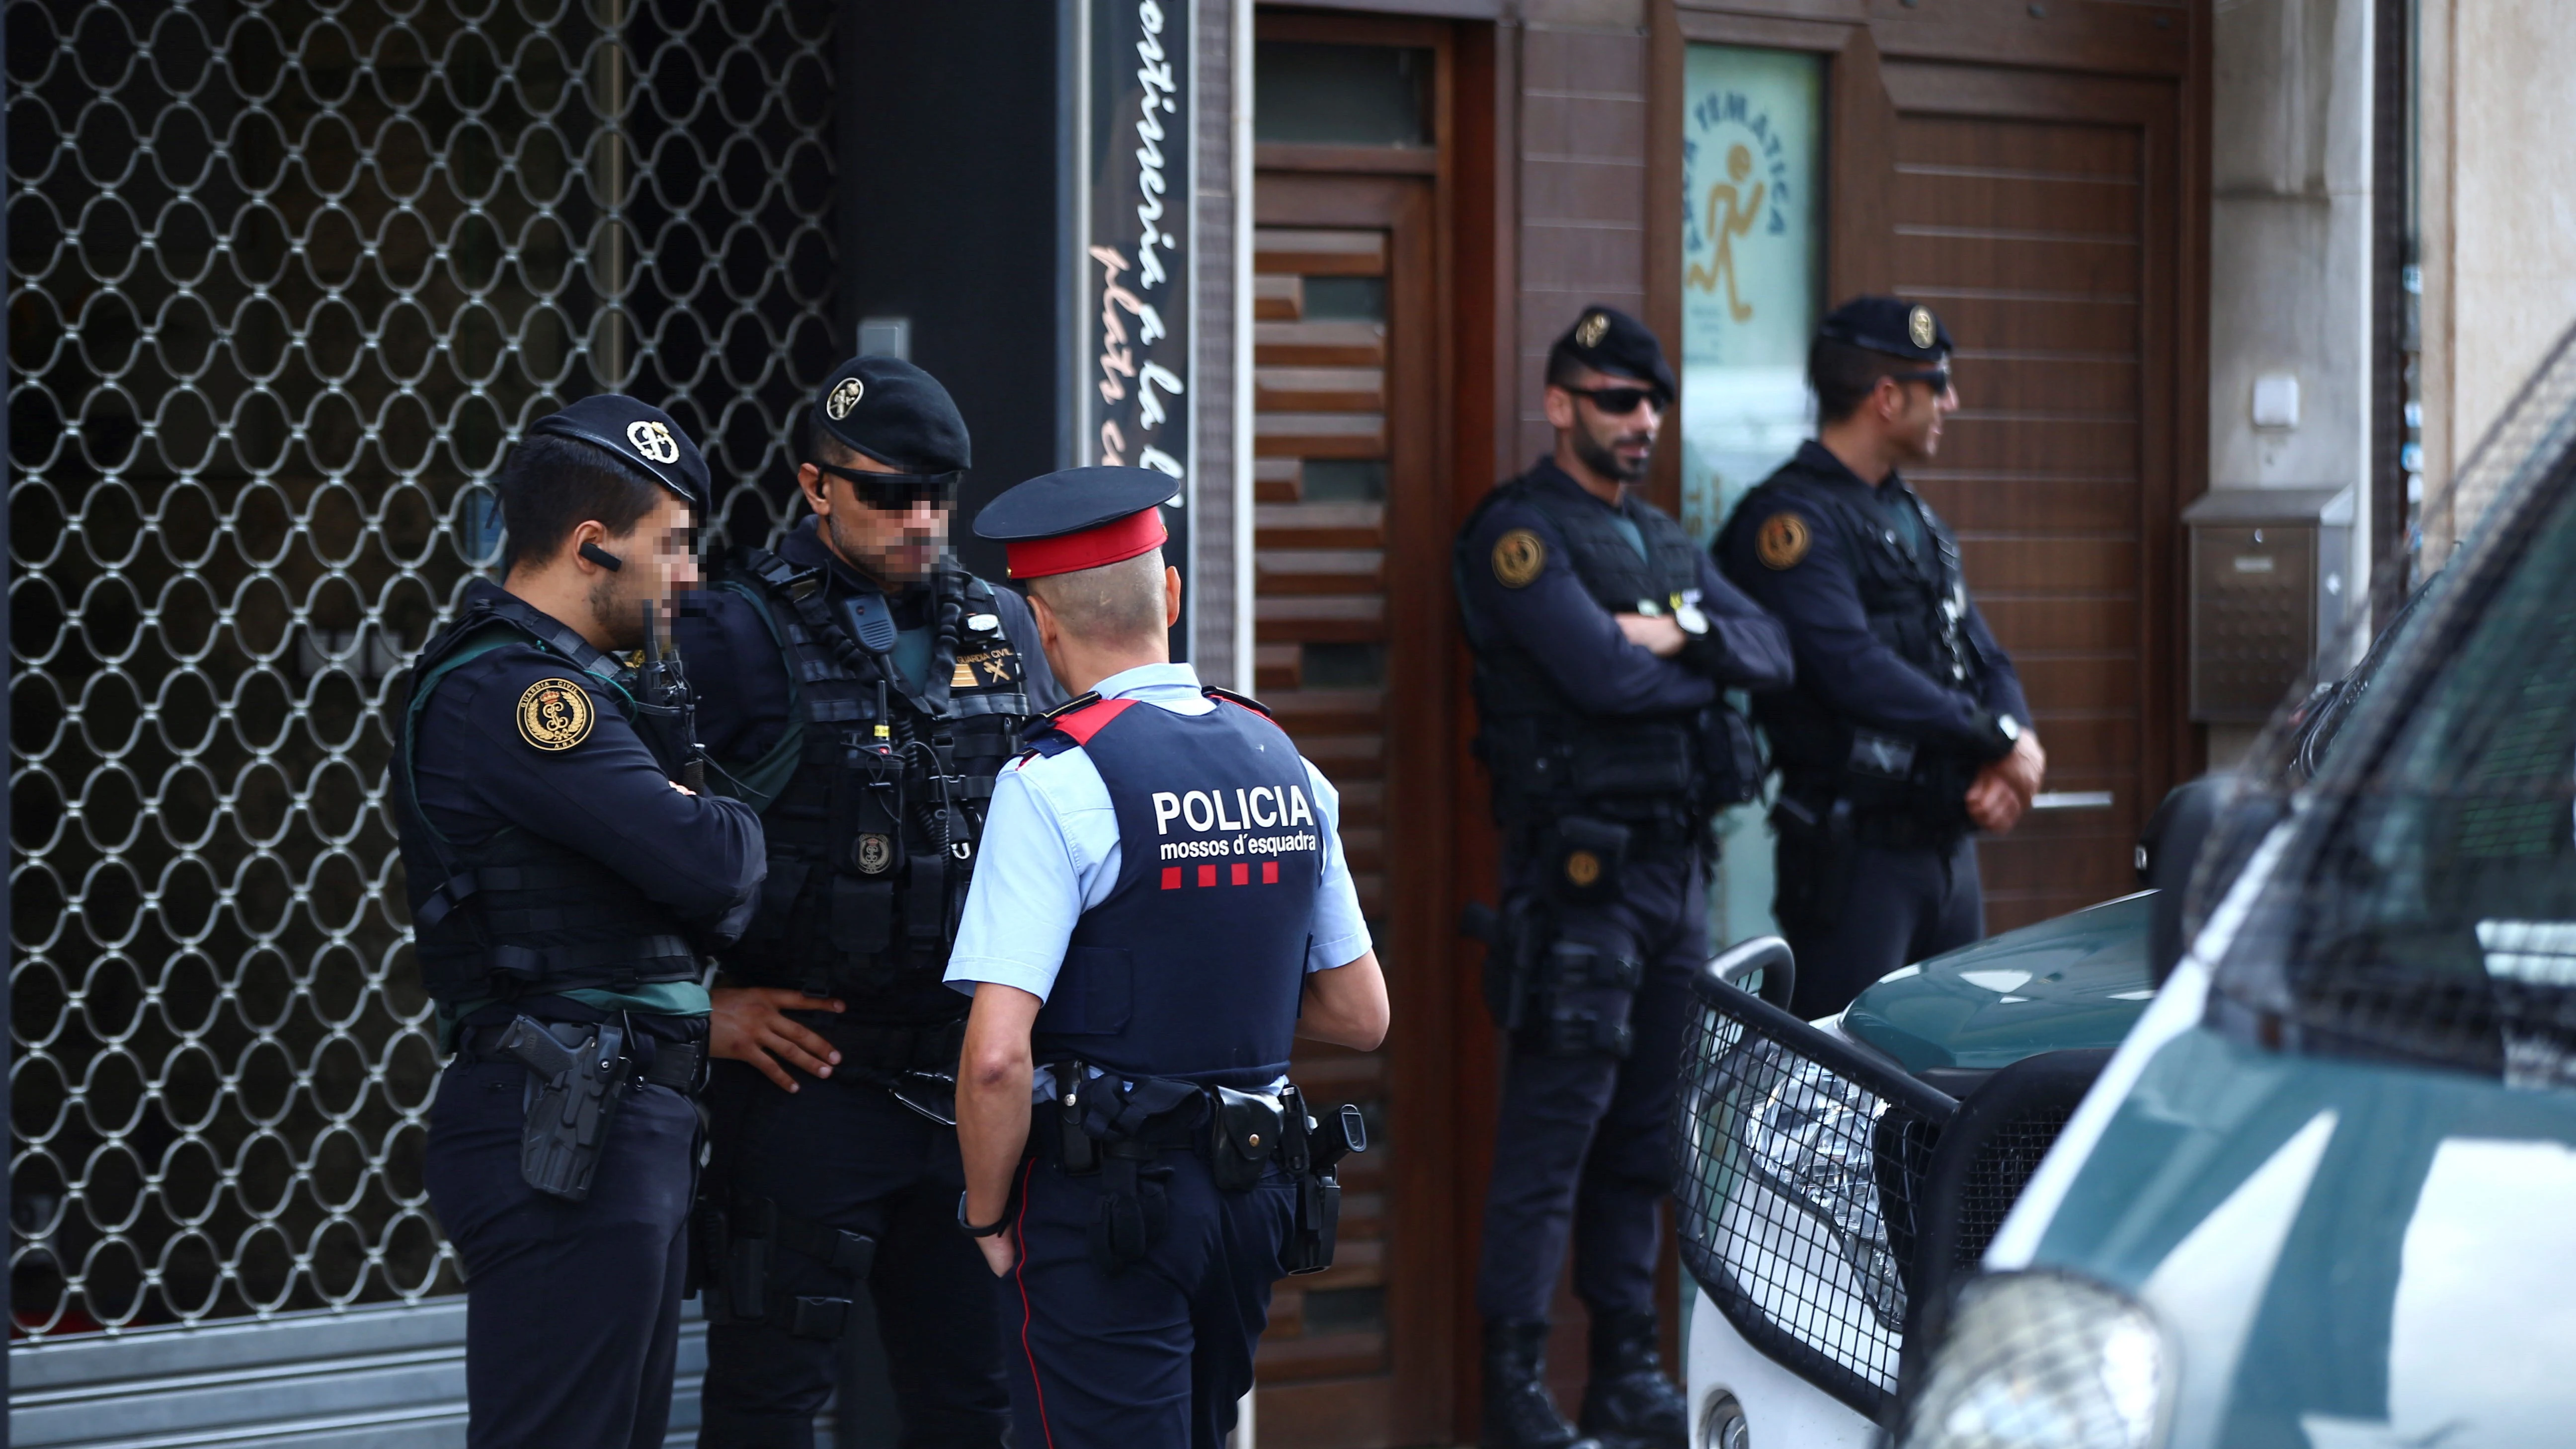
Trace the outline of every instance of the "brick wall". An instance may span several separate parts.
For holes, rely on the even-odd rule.
[[[1585,305],[1598,301],[1642,316],[1645,305],[1648,41],[1644,0],[1526,0],[1521,44],[1517,349],[1519,449],[1504,465],[1513,472],[1553,444],[1541,409],[1540,384],[1546,351]]]

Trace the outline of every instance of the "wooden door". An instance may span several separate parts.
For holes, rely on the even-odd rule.
[[[1265,1449],[1350,1449],[1425,1442],[1447,1409],[1456,1255],[1448,1250],[1453,1104],[1438,971],[1453,933],[1437,903],[1447,898],[1452,804],[1438,753],[1450,730],[1444,634],[1448,511],[1441,479],[1433,177],[1271,168],[1260,173],[1256,194],[1257,681],[1264,701],[1341,793],[1343,839],[1391,986],[1398,1025],[1385,1048],[1366,1054],[1300,1042],[1295,1076],[1319,1103],[1360,1102],[1370,1119],[1373,1151],[1346,1161],[1339,1259],[1329,1272],[1279,1284],[1259,1359],[1258,1433]]]
[[[2177,87],[1889,63],[1887,89],[1896,104],[1887,208],[1893,290],[1936,307],[1955,339],[1960,404],[1933,463],[1908,474],[1960,537],[1967,578],[1988,620],[2017,663],[2050,764],[2046,796],[2013,833],[1980,844],[1990,930],[2025,924],[2134,889],[2133,839],[2169,782],[2164,760],[2172,715],[2169,628],[2174,508],[2173,389],[2166,384],[2176,344],[2172,186]]]

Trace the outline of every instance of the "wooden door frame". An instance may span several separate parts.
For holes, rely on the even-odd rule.
[[[1385,568],[1388,738],[1386,815],[1390,857],[1400,837],[1415,845],[1414,888],[1387,901],[1385,958],[1395,1025],[1388,1047],[1388,1090],[1409,1130],[1394,1143],[1385,1264],[1396,1444],[1442,1442],[1455,1426],[1455,1384],[1469,1362],[1456,1326],[1472,1308],[1472,1260],[1458,1249],[1458,1186],[1475,1152],[1456,1130],[1477,1087],[1459,1063],[1479,1045],[1460,1011],[1458,935],[1460,790],[1452,768],[1466,693],[1452,662],[1465,646],[1449,584],[1448,543],[1456,521],[1459,322],[1455,182],[1459,155],[1459,29],[1444,21],[1262,8],[1255,15],[1255,38],[1420,47],[1434,53],[1433,146],[1418,152],[1373,147],[1255,144],[1254,226],[1263,226],[1263,183],[1291,185],[1306,204],[1302,224],[1382,226],[1395,217],[1394,249],[1410,234],[1416,255],[1390,250],[1389,415],[1421,418],[1413,434],[1393,437],[1399,466],[1421,469],[1427,488],[1388,491]],[[1415,288],[1397,280],[1406,269],[1421,279]]]
[[[1900,109],[1934,109],[1960,115],[2137,124],[2147,138],[2146,223],[2166,244],[2152,247],[2142,310],[2151,320],[2141,358],[2140,559],[2141,819],[2166,789],[2206,767],[2206,730],[2189,722],[2183,689],[2181,508],[2207,490],[2210,0],[2169,7],[2065,5],[2051,24],[2019,0],[1945,0],[1941,9],[1893,9],[1874,0],[1649,0],[1652,47],[1649,99],[1648,321],[1677,358],[1681,339],[1681,159],[1685,54],[1692,42],[1740,45],[1821,54],[1825,62],[1824,300],[1889,290],[1895,277],[1883,191]],[[1657,505],[1679,514],[1680,449],[1660,448],[1649,486]],[[2158,133],[2167,116],[2174,122],[2169,144]]]

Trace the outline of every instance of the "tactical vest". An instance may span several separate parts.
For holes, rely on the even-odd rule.
[[[1173,1080],[1263,1092],[1286,1071],[1304,985],[1309,929],[1322,878],[1326,828],[1297,748],[1256,702],[1209,688],[1218,709],[1189,717],[1132,699],[1081,699],[1050,716],[1030,748],[1043,755],[1080,747],[1098,770],[1116,810],[1121,846],[1118,878],[1109,896],[1080,916],[1053,988],[1033,1027],[1033,1051],[1040,1062],[1076,1060],[1121,1078]]]
[[[869,998],[939,980],[965,897],[994,776],[1017,748],[1029,715],[1022,663],[1002,630],[991,586],[946,561],[932,579],[934,646],[922,689],[907,687],[891,664],[892,620],[879,594],[833,601],[822,568],[801,568],[765,550],[752,550],[720,585],[752,602],[781,648],[790,683],[790,726],[762,760],[731,765],[721,786],[762,811],[769,871],[753,921],[722,959],[727,975],[744,983],[845,997],[856,1015],[866,1013]],[[877,636],[872,651],[853,632],[853,624]]]
[[[1867,493],[1785,469],[1747,495],[1733,517],[1755,527],[1775,509],[1772,500],[1786,498],[1817,515],[1842,540],[1860,602],[1873,637],[1936,683],[1973,698],[1978,690],[1978,671],[1965,629],[1967,597],[1957,544],[1944,525],[1908,491],[1903,500],[1918,511],[1925,544],[1920,558],[1907,554]],[[1860,726],[1826,708],[1811,691],[1797,688],[1762,697],[1758,707],[1781,765],[1793,786],[1821,773],[1844,774],[1850,767]],[[1871,744],[1882,758],[1893,748],[1930,766],[1939,749],[1888,736],[1889,744]],[[1925,787],[1937,794],[1948,791],[1950,771]]]
[[[495,649],[526,643],[565,661],[569,675],[610,695],[631,724],[640,713],[624,672],[559,621],[496,589],[481,586],[459,618],[427,644],[413,666],[411,696],[400,720],[389,779],[400,837],[426,855],[433,869],[411,874],[416,957],[427,993],[448,1005],[583,989],[631,990],[643,984],[697,979],[702,968],[678,918],[623,877],[595,860],[511,826],[470,847],[450,842],[432,825],[418,803],[416,775],[418,724],[439,683],[456,668]],[[675,779],[683,765],[661,731],[639,731],[639,737]]]
[[[1723,704],[1685,714],[1607,716],[1568,696],[1523,644],[1482,627],[1471,605],[1466,607],[1480,725],[1476,749],[1493,774],[1497,820],[1515,834],[1570,814],[1604,818],[1646,832],[1641,846],[1699,841],[1714,810],[1752,797],[1760,766],[1742,716]],[[1646,505],[1626,509],[1645,542],[1644,557],[1616,525],[1612,511],[1533,474],[1494,489],[1459,534],[1453,564],[1463,605],[1469,571],[1489,566],[1468,547],[1487,510],[1509,500],[1544,514],[1565,542],[1569,566],[1596,602],[1611,613],[1672,612],[1699,586],[1699,549],[1671,518]]]

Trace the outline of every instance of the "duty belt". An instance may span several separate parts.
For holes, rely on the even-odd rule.
[[[652,1043],[633,1077],[638,1082],[665,1087],[688,1096],[696,1096],[703,1085],[703,1072],[707,1059],[706,1043],[695,1040],[669,1040],[638,1032],[633,1041]],[[518,1064],[519,1058],[501,1053],[499,1045],[511,1024],[467,1027],[459,1032],[457,1051],[458,1062],[508,1061]],[[594,1023],[543,1021],[548,1034],[568,1047],[579,1045],[596,1029]]]
[[[913,1072],[953,1075],[961,1052],[964,1033],[964,1018],[933,1024],[897,1026],[848,1019],[846,1015],[790,1009],[790,1013],[840,1051],[848,1068],[863,1073],[890,1076]]]

